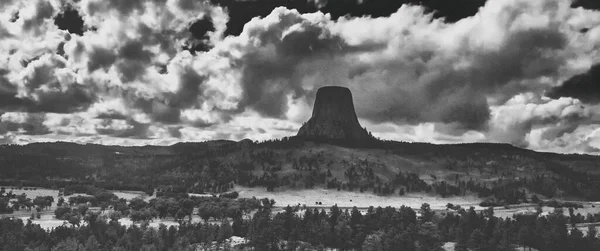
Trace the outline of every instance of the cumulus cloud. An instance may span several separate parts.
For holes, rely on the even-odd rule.
[[[211,52],[230,58],[234,69],[239,73],[243,92],[238,108],[250,107],[265,116],[281,118],[288,109],[286,95],[292,94],[294,99],[305,98],[311,102],[315,89],[324,85],[345,85],[354,90],[359,117],[376,122],[418,123],[431,122],[454,124],[462,129],[485,130],[490,115],[489,106],[490,101],[501,103],[518,93],[541,88],[536,83],[539,78],[557,79],[570,58],[569,36],[576,31],[565,24],[572,15],[569,3],[556,1],[491,1],[476,15],[452,25],[435,19],[419,6],[404,6],[388,18],[345,18],[335,21],[321,13],[301,15],[296,11],[279,8],[267,17],[249,22],[240,36],[228,38]]]
[[[399,5],[380,15],[340,15],[330,10],[338,1],[317,1],[326,13],[300,14],[311,8],[292,10],[282,7],[246,22],[238,34],[228,33],[228,24],[236,12],[225,3],[185,0],[137,0],[133,1],[101,0],[38,0],[34,1],[3,1],[0,16],[0,114],[25,114],[23,119],[6,119],[2,134],[32,141],[35,134],[62,139],[135,144],[139,142],[168,142],[218,139],[264,139],[294,135],[300,124],[307,120],[318,87],[330,85],[346,86],[353,91],[358,116],[377,136],[395,139],[440,142],[499,141],[540,150],[589,152],[595,149],[595,126],[597,122],[595,88],[596,71],[600,56],[600,12],[571,6],[571,2],[559,0],[490,0],[473,15],[459,14],[462,19],[436,13],[423,6]],[[356,2],[357,10],[367,11],[373,3]],[[72,28],[65,24],[65,19],[79,20]],[[27,130],[24,122],[36,128]]]
[[[534,129],[540,129],[544,132],[539,135],[539,140],[550,140],[561,137],[576,130],[580,125],[599,123],[600,115],[593,108],[584,106],[579,100],[568,98],[552,99],[544,97],[531,93],[517,95],[501,106],[493,107],[491,124],[494,126],[491,130],[490,137],[499,141],[503,141],[524,147],[528,147],[533,143],[529,141],[528,137]]]

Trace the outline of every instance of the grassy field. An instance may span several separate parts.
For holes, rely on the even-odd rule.
[[[404,196],[378,196],[371,193],[366,193],[343,191],[328,189],[296,190],[290,190],[282,192],[267,192],[265,188],[251,188],[238,186],[234,189],[239,192],[241,198],[265,198],[274,199],[276,203],[276,207],[294,206],[300,204],[301,206],[305,205],[308,207],[321,207],[328,208],[336,204],[340,207],[354,207],[365,208],[370,206],[379,207],[385,207],[390,206],[398,208],[403,205],[413,208],[419,208],[424,203],[430,204],[431,208],[435,210],[439,210],[446,209],[447,203],[452,203],[456,205],[460,205],[467,208],[471,206],[481,209],[478,204],[481,200],[475,197],[454,197],[444,198],[422,194],[408,194]],[[322,202],[318,206],[315,202]]]
[[[234,189],[239,192],[241,198],[267,198],[276,200],[275,206],[279,209],[274,210],[275,212],[288,205],[293,206],[297,205],[315,208],[323,208],[327,209],[336,204],[342,208],[350,208],[356,206],[363,214],[369,206],[380,207],[392,206],[397,208],[403,205],[408,206],[414,209],[419,209],[423,203],[429,203],[432,209],[441,213],[448,211],[446,207],[447,203],[451,203],[467,209],[472,206],[477,210],[486,209],[478,205],[481,199],[473,196],[469,197],[455,197],[443,198],[436,196],[421,194],[409,194],[405,196],[377,196],[369,193],[365,193],[331,190],[325,189],[299,190],[280,192],[268,192],[263,188],[251,188],[238,186]],[[504,218],[511,217],[516,214],[521,213],[535,212],[536,208],[535,204],[522,204],[520,205],[513,205],[506,207],[495,207],[494,212],[495,216]],[[590,202],[576,201],[585,207],[574,210],[574,214],[580,214],[584,216],[589,213],[593,214],[600,213],[600,202]],[[542,207],[543,215],[553,212],[555,208],[549,207]],[[577,226],[582,231],[587,232],[587,225]],[[568,217],[569,211],[565,208],[562,212]],[[316,205],[315,202],[322,202],[322,205]]]
[[[495,216],[502,217],[510,217],[517,213],[536,212],[536,204],[521,204],[519,205],[511,205],[507,208],[503,207],[494,207]],[[577,201],[573,201],[582,205],[584,208],[574,209],[574,214],[577,215],[578,213],[585,216],[589,213],[593,214],[600,213],[600,202],[593,202]],[[553,212],[555,208],[549,207],[542,207],[543,215]],[[565,216],[569,216],[569,211],[567,208],[563,208],[563,213]]]

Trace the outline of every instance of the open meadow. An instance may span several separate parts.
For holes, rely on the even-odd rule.
[[[431,208],[435,210],[439,210],[446,209],[446,205],[450,203],[468,208],[472,206],[478,209],[483,209],[478,205],[481,200],[474,196],[441,198],[443,197],[421,194],[408,194],[404,196],[379,196],[366,192],[365,193],[346,191],[339,191],[332,189],[293,190],[269,192],[264,188],[251,188],[238,186],[234,189],[238,191],[241,198],[265,198],[274,199],[276,203],[275,207],[295,206],[299,204],[300,206],[329,208],[334,205],[344,208],[350,208],[355,206],[359,208],[378,207],[385,207],[389,206],[398,208],[403,205],[413,208],[418,208],[424,203],[430,204]]]
[[[448,212],[454,210],[447,209],[447,204],[459,205],[463,208],[467,209],[473,206],[477,212],[486,208],[479,206],[481,199],[475,196],[455,197],[443,198],[439,196],[434,196],[421,193],[413,194],[408,194],[404,196],[378,196],[371,193],[366,193],[343,191],[328,189],[296,190],[289,190],[282,192],[269,192],[264,188],[252,188],[236,186],[234,190],[238,191],[241,198],[265,198],[274,199],[276,203],[275,207],[280,209],[288,205],[293,206],[300,205],[302,208],[305,204],[309,208],[320,208],[329,209],[331,206],[336,205],[341,208],[348,208],[357,207],[364,214],[369,206],[378,207],[385,207],[389,206],[397,208],[403,205],[408,206],[416,210],[420,208],[423,203],[428,203],[432,210],[442,213]],[[494,207],[494,214],[496,217],[509,218],[516,214],[536,212],[536,205],[531,203]],[[572,201],[582,205],[583,208],[574,209],[573,213],[583,215],[600,213],[600,202]],[[542,215],[547,215],[555,210],[553,207],[544,206]],[[583,225],[577,227],[582,231],[587,232],[587,225]],[[569,216],[569,210],[565,208],[562,213],[566,216]]]

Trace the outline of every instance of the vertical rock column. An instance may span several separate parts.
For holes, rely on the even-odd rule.
[[[311,140],[332,140],[356,142],[361,141],[366,141],[372,138],[369,134],[360,124],[356,115],[351,92],[348,88],[335,86],[321,87],[317,92],[313,110],[312,117],[300,129],[297,135],[299,137]]]

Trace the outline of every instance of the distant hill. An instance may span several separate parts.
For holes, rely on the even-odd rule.
[[[427,192],[444,196],[472,194],[493,198],[496,202],[511,203],[530,199],[534,195],[538,197],[553,197],[598,200],[600,196],[600,157],[587,155],[567,155],[551,153],[543,153],[522,149],[506,144],[491,144],[485,143],[442,145],[385,141],[381,141],[362,147],[310,142],[296,137],[257,143],[246,140],[240,142],[228,141],[213,141],[198,143],[180,143],[170,146],[155,146],[131,147],[67,143],[38,143],[20,146],[14,145],[0,147],[0,185],[11,185],[62,187],[75,184],[93,184],[110,189],[122,189],[151,191],[156,188],[161,192],[223,192],[231,189],[235,184],[266,187],[270,190],[307,189],[322,187],[350,190],[389,196],[410,192]]]

